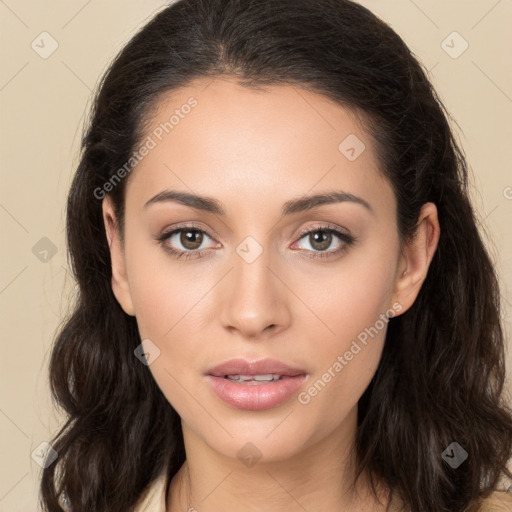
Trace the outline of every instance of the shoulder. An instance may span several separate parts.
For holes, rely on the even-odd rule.
[[[512,496],[511,492],[503,491],[493,491],[489,496],[483,499],[480,504],[479,508],[477,508],[477,512],[512,512]]]
[[[134,512],[166,512],[166,490],[167,478],[166,473],[162,473],[158,478],[151,483],[135,505]],[[72,512],[72,508],[66,495],[63,492],[59,497],[59,503],[65,512]]]
[[[478,504],[473,505],[470,509],[473,512],[512,512],[512,487],[507,491],[502,490],[498,492],[498,490],[491,492],[491,494],[485,498],[481,499]],[[390,504],[386,512],[404,512],[406,508],[400,498],[393,492]]]
[[[139,500],[136,505],[134,512],[166,512],[166,490],[167,478],[166,473],[162,473],[148,488],[144,494]]]

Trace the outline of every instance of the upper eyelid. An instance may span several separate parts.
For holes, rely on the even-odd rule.
[[[180,231],[189,230],[195,230],[200,231],[204,233],[211,238],[213,237],[209,233],[210,230],[206,229],[198,225],[193,224],[187,224],[174,226],[168,230],[164,230],[162,233],[161,238],[170,236],[170,235]],[[211,230],[218,238],[219,235],[213,230]]]

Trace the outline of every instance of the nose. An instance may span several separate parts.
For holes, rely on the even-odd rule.
[[[224,328],[232,333],[237,333],[242,339],[261,339],[277,333],[287,328],[291,319],[291,314],[288,303],[290,292],[283,282],[283,277],[279,275],[279,268],[273,268],[267,250],[264,250],[260,256],[253,262],[249,263],[235,253],[233,255],[233,268],[223,280],[217,292],[220,311],[219,318]]]

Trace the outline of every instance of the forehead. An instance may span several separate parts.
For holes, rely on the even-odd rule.
[[[260,204],[288,197],[334,189],[342,189],[359,196],[373,197],[374,201],[383,202],[392,190],[380,171],[373,141],[354,112],[316,93],[291,85],[275,85],[259,89],[244,87],[229,79],[216,78],[198,80],[185,87],[170,92],[161,96],[146,123],[141,143],[151,148],[135,167],[130,178],[140,200],[160,191],[162,187],[192,191],[222,198],[229,196],[234,200],[245,201],[247,195],[258,198]]]

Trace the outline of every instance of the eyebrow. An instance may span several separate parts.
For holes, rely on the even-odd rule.
[[[307,196],[290,200],[284,203],[282,208],[281,215],[285,216],[309,210],[324,205],[346,202],[349,202],[361,205],[374,215],[375,213],[371,205],[365,200],[348,192],[340,191],[333,191],[331,192]],[[213,198],[185,192],[173,190],[164,190],[147,201],[143,207],[146,208],[153,204],[165,202],[175,202],[200,210],[225,217],[226,213],[219,201]]]

